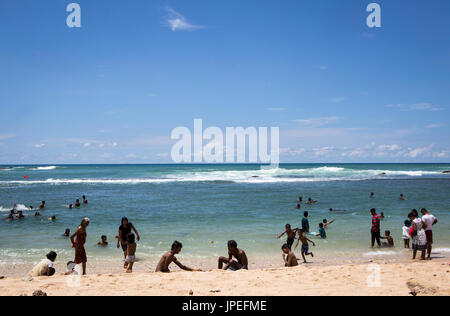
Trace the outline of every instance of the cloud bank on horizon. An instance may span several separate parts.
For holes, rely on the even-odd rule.
[[[101,3],[81,0],[83,27],[69,30],[64,24],[65,9],[55,0],[39,3],[27,0],[1,3],[0,31],[4,48],[0,51],[0,100],[2,111],[0,118],[0,164],[117,163],[171,163],[170,152],[175,141],[170,138],[171,131],[178,126],[192,127],[194,118],[202,118],[207,126],[229,127],[280,127],[280,162],[450,162],[449,90],[450,82],[450,30],[445,22],[450,3],[444,0],[428,3],[417,0],[405,2],[379,1],[383,10],[383,23],[381,29],[369,29],[365,23],[367,14],[364,7],[351,0],[327,2],[271,1],[261,2],[232,0],[225,2],[200,1],[192,3],[137,0],[132,3],[111,1],[107,16]],[[45,14],[46,18],[30,26],[26,21]]]

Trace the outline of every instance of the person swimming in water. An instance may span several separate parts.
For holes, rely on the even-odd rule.
[[[312,198],[308,198],[307,204],[309,205],[317,203],[319,201],[312,200]]]
[[[68,228],[66,228],[65,233],[61,236],[66,237],[70,237],[70,229]]]
[[[82,199],[83,197],[83,204],[88,204],[88,201],[85,195],[83,195]]]
[[[44,201],[43,200],[38,208],[40,210],[45,209],[45,206],[46,202]]]
[[[80,203],[79,199],[77,199],[75,205],[76,208],[80,208],[81,207],[81,203]]]
[[[401,193],[399,199],[402,200],[407,200],[406,197],[402,194]]]
[[[323,219],[323,225],[325,229],[330,225],[336,221],[336,219],[331,220],[333,221],[328,222],[327,219]]]

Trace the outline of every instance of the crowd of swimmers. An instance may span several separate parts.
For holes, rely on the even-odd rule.
[[[307,263],[306,256],[315,257],[310,248],[310,244],[315,247],[315,242],[309,238],[327,239],[326,229],[337,219],[330,220],[324,219],[318,225],[318,233],[310,232],[309,218],[309,211],[304,211],[300,227],[292,228],[290,224],[286,224],[284,232],[278,236],[278,240],[285,235],[287,236],[286,242],[281,247],[283,260],[286,267],[293,267],[298,265],[298,260],[294,252],[301,243],[301,255],[304,263]],[[412,239],[413,260],[415,259],[418,251],[420,251],[422,260],[431,258],[433,239],[432,227],[437,224],[438,220],[423,207],[421,211],[421,219],[417,210],[413,208],[402,228],[402,237],[405,248],[409,248]],[[124,259],[124,269],[126,273],[132,273],[136,258],[137,241],[140,241],[140,235],[135,227],[125,216],[121,221],[116,237],[117,241],[117,248],[122,248]],[[68,228],[62,236],[70,238],[71,246],[75,251],[75,259],[67,264],[68,268],[67,274],[74,273],[76,264],[82,266],[82,275],[86,274],[87,257],[85,247],[87,236],[87,228],[90,223],[90,219],[85,217],[72,235]],[[218,269],[235,271],[243,269],[248,270],[248,259],[244,250],[239,249],[236,241],[230,240],[228,244],[228,256],[218,258]],[[381,222],[385,217],[382,211],[379,216],[374,208],[370,210],[372,216],[371,237],[371,247],[375,247],[375,242],[381,247],[394,247],[394,240],[389,230],[385,231],[384,236],[380,236]],[[183,270],[188,271],[202,271],[198,269],[194,269],[182,264],[176,257],[181,251],[184,246],[178,241],[174,241],[170,250],[163,255],[157,265],[155,272],[170,272],[169,266],[173,263]],[[53,251],[30,272],[30,276],[51,276],[55,274],[54,264],[57,254]],[[103,247],[109,246],[107,236],[103,235],[97,245]],[[19,220],[24,218],[23,212],[19,210],[16,216]],[[300,197],[296,208],[300,209],[304,198]],[[319,202],[308,198],[307,203],[308,206]],[[44,210],[46,201],[42,201],[41,206],[35,211]],[[8,218],[12,220],[16,209],[15,205]],[[344,212],[346,211],[329,208],[329,212]],[[81,207],[80,201],[76,199],[75,208]],[[88,204],[87,197],[83,195],[83,204]],[[406,200],[405,196],[401,193],[399,200]],[[369,198],[375,198],[373,191]],[[71,203],[68,208],[74,208]],[[292,248],[297,239],[294,249]]]

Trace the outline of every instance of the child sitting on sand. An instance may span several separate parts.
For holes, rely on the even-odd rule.
[[[132,273],[132,270],[134,263],[136,260],[135,254],[136,250],[135,235],[131,233],[127,235],[127,250],[125,262],[126,273]]]
[[[300,228],[300,230],[298,230],[298,240],[295,248],[296,250],[298,246],[300,241],[302,242],[302,246],[301,253],[305,264],[306,263],[307,263],[305,256],[308,255],[312,255],[310,256],[314,257],[313,252],[309,253],[309,246],[308,242],[311,242],[315,248],[315,243],[304,236],[303,232]]]
[[[282,247],[283,254],[282,256],[286,267],[291,267],[298,266],[298,261],[295,255],[291,250],[291,248],[288,244],[284,244]]]
[[[202,270],[197,269],[193,269],[183,265],[178,260],[175,256],[175,255],[180,253],[182,249],[183,245],[180,242],[176,241],[172,244],[171,250],[164,254],[158,264],[155,272],[171,273],[170,272],[169,267],[172,262],[176,264],[178,266],[183,270],[188,271],[195,271],[199,272]]]
[[[404,223],[404,225],[402,229],[402,238],[404,241],[404,248],[410,248],[410,239],[411,237],[409,233],[411,225],[411,223],[409,220],[405,220]]]
[[[56,253],[52,251],[46,255],[47,259],[45,259],[42,261],[31,270],[29,274],[30,277],[51,276],[53,276],[55,273],[54,265],[53,264],[56,259],[57,255]]]
[[[394,247],[394,241],[392,237],[390,235],[390,231],[388,230],[386,231],[385,232],[385,236],[383,237],[379,237],[382,239],[386,239],[387,241],[387,243],[382,243],[382,247]]]
[[[282,234],[277,237],[279,239],[285,234],[287,234],[287,240],[286,244],[288,245],[289,249],[292,249],[292,246],[295,240],[296,233],[298,229],[299,228],[294,229],[294,230],[292,229],[290,224],[286,224],[285,229],[285,230]]]

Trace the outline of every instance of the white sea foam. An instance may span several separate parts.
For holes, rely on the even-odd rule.
[[[394,251],[372,251],[363,254],[364,257],[368,257],[385,256],[390,256],[398,254]]]
[[[437,248],[432,250],[434,251],[432,252],[439,253],[450,253],[450,248]]]
[[[292,169],[282,168],[254,170],[210,170],[191,172],[185,171],[168,175],[166,177],[117,179],[103,179],[99,178],[95,179],[88,178],[84,179],[65,179],[25,180],[0,181],[0,185],[17,184],[17,185],[38,184],[49,184],[53,185],[70,184],[143,184],[160,183],[183,182],[226,182],[260,184],[267,183],[289,183],[343,181],[361,181],[375,179],[379,179],[414,178],[426,176],[434,176],[447,177],[441,173],[434,171],[416,171],[400,170],[394,171],[390,170],[354,169],[338,167],[325,167],[301,169]],[[39,167],[34,170],[54,170],[57,166],[49,166],[47,167]]]
[[[44,171],[49,170],[53,170],[57,168],[56,166],[42,166],[44,167],[39,167],[31,169],[31,170]]]

